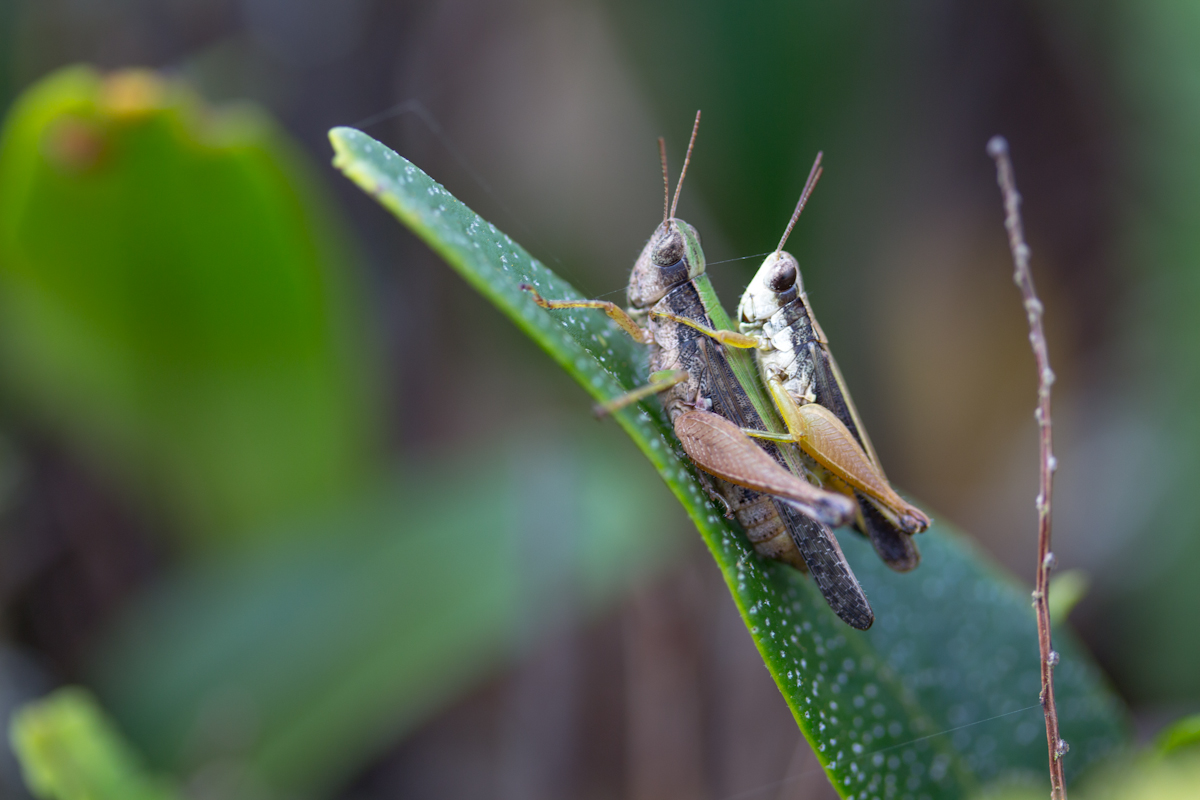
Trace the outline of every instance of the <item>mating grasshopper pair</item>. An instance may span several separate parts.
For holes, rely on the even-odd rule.
[[[830,528],[851,524],[870,538],[882,559],[898,572],[915,568],[920,558],[910,536],[927,528],[929,519],[890,488],[802,289],[796,260],[782,248],[820,173],[819,156],[779,247],[770,254],[744,294],[739,309],[740,330],[734,331],[707,276],[699,235],[692,226],[674,216],[699,123],[699,112],[677,186],[671,200],[663,142],[659,140],[664,176],[664,217],[634,265],[628,289],[628,312],[612,302],[545,300],[531,286],[524,286],[544,309],[595,308],[602,310],[636,340],[650,346],[651,383],[601,406],[606,413],[658,393],[684,451],[703,472],[709,494],[737,519],[758,553],[810,572],[830,606],[850,626],[866,630],[875,617]],[[746,356],[746,350],[755,350],[757,366]]]

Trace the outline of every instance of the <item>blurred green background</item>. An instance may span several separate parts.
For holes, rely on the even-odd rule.
[[[189,796],[494,797],[828,796],[826,787],[685,517],[615,426],[594,424],[582,393],[416,240],[329,168],[328,127],[355,124],[407,156],[588,294],[621,299],[628,267],[660,212],[659,133],[677,165],[695,108],[705,115],[680,213],[703,231],[712,274],[728,305],[781,232],[816,150],[825,150],[825,176],[789,244],[891,479],[972,534],[1016,575],[1031,576],[1035,529],[1034,374],[985,141],[1002,132],[1012,144],[1056,372],[1056,549],[1060,565],[1086,570],[1091,590],[1071,618],[1132,708],[1143,737],[1200,705],[1200,597],[1191,574],[1200,561],[1190,488],[1200,481],[1200,225],[1200,12],[1185,4],[1045,2],[922,3],[514,2],[387,2],[383,0],[0,0],[0,103],[8,120],[0,147],[0,712],[64,683],[87,684],[151,763],[183,779]],[[15,761],[0,757],[0,795],[25,796]]]

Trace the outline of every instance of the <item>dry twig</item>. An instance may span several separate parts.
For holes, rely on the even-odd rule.
[[[1030,329],[1030,339],[1038,371],[1038,405],[1035,413],[1040,435],[1040,486],[1037,498],[1038,524],[1038,563],[1034,594],[1041,662],[1041,699],[1046,723],[1052,800],[1065,800],[1066,794],[1062,758],[1070,748],[1060,737],[1053,685],[1053,671],[1060,657],[1052,648],[1048,593],[1049,576],[1055,560],[1051,548],[1051,500],[1053,477],[1057,463],[1052,451],[1051,390],[1055,377],[1050,366],[1042,319],[1043,307],[1036,294],[1029,266],[1030,251],[1025,241],[1019,208],[1021,199],[1016,187],[1007,141],[999,135],[989,140],[987,151],[997,165],[997,177],[1005,207],[1005,222],[1014,263],[1014,281],[1021,291]]]

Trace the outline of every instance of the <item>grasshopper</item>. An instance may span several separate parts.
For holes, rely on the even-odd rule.
[[[803,287],[796,258],[782,250],[822,172],[820,152],[814,163],[795,210],[775,251],[768,255],[743,294],[738,310],[739,332],[753,340],[760,374],[788,431],[784,434],[747,429],[748,436],[780,443],[796,443],[806,455],[810,472],[821,484],[856,500],[855,527],[870,539],[881,559],[895,571],[909,571],[918,565],[920,557],[911,535],[924,531],[931,522],[924,513],[898,495],[889,484]],[[746,340],[727,336],[725,330],[702,331],[731,347],[747,347]]]
[[[530,286],[522,286],[545,309],[593,308],[602,310],[636,340],[650,346],[651,383],[602,405],[599,410],[606,414],[658,393],[686,455],[703,471],[702,478],[711,497],[725,506],[727,516],[736,518],[759,554],[810,572],[830,606],[850,626],[865,630],[874,620],[873,611],[830,529],[854,520],[857,505],[843,493],[823,489],[808,480],[799,452],[791,440],[756,442],[745,431],[770,439],[765,418],[782,432],[744,349],[758,345],[755,337],[734,331],[704,270],[706,264],[697,231],[674,215],[700,120],[698,112],[679,181],[671,198],[663,140],[659,140],[664,179],[664,216],[634,265],[627,292],[628,310],[608,301],[545,300]]]

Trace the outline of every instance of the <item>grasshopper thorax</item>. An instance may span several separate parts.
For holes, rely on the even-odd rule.
[[[745,325],[760,326],[780,309],[797,298],[803,289],[797,260],[790,254],[784,251],[775,251],[767,257],[743,294],[738,311],[740,321]]]
[[[698,232],[689,224],[677,218],[670,218],[659,225],[642,251],[632,272],[628,289],[628,301],[633,308],[648,308],[660,300],[674,288],[703,274],[706,266]]]

